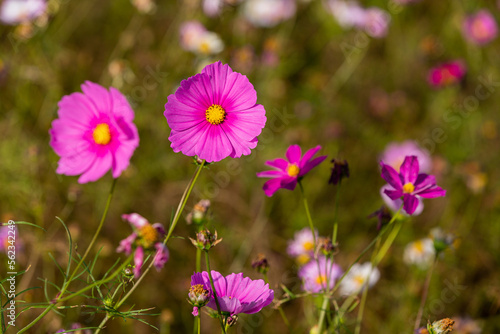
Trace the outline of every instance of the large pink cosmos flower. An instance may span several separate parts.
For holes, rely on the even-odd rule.
[[[188,156],[196,156],[209,162],[219,161],[229,156],[235,158],[250,154],[252,149],[257,146],[257,137],[261,132],[266,122],[265,110],[262,105],[256,104],[257,98],[256,92],[246,76],[233,71],[228,65],[224,65],[219,61],[204,68],[201,73],[182,81],[176,92],[168,97],[164,114],[171,129],[171,133],[169,139],[174,152],[181,152]]]
[[[111,87],[109,91],[97,84],[87,81],[81,86],[83,93],[73,93],[62,98],[58,105],[58,112],[59,118],[52,122],[52,127],[49,131],[51,138],[50,144],[54,150],[60,157],[57,173],[65,175],[81,175],[78,180],[79,184],[98,180],[111,168],[114,179],[119,177],[129,164],[130,159],[139,142],[137,129],[133,122],[134,113],[125,97],[116,89]]]
[[[264,184],[263,189],[266,195],[270,197],[280,188],[294,190],[299,180],[313,168],[325,160],[326,156],[322,156],[312,159],[315,154],[322,148],[319,145],[307,151],[302,158],[301,153],[301,148],[297,145],[293,145],[288,148],[286,155],[288,161],[280,158],[268,161],[265,163],[277,170],[267,171],[257,173],[257,177],[273,178]]]
[[[117,252],[123,252],[127,255],[130,255],[133,249],[135,249],[134,258],[134,273],[136,278],[140,276],[142,264],[143,266],[144,253],[148,251],[156,251],[154,259],[153,259],[155,268],[159,271],[169,259],[169,252],[167,247],[162,242],[165,232],[163,225],[156,223],[152,225],[143,217],[136,213],[122,215],[122,219],[127,221],[132,225],[134,232],[128,237],[120,242]]]
[[[233,273],[225,277],[215,271],[211,271],[218,302],[222,312],[228,315],[233,315],[241,313],[251,314],[259,312],[262,308],[270,304],[274,298],[274,292],[262,279],[252,280],[247,277],[244,278],[242,273],[237,274]],[[200,273],[194,273],[191,278],[191,286],[200,285],[206,290],[210,291],[210,300],[207,306],[215,310],[217,309],[210,282],[208,272],[205,271]],[[197,315],[197,309],[192,311],[195,316]]]
[[[381,177],[389,183],[390,187],[383,192],[393,200],[403,199],[403,208],[410,216],[415,212],[419,204],[419,197],[426,198],[432,198],[445,196],[446,191],[436,185],[435,176],[419,173],[419,162],[417,156],[407,156],[400,168],[399,173],[392,167],[381,162],[382,170]]]

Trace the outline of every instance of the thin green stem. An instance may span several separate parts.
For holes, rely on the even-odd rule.
[[[277,308],[284,322],[288,329],[289,332],[291,330],[289,321],[286,316],[286,315],[281,307],[281,305],[278,305]],[[263,273],[264,279],[264,281],[268,284],[270,284],[269,281],[267,274],[268,273]]]
[[[213,295],[216,305],[220,322],[221,327],[224,334],[226,333],[223,319],[215,288],[211,272],[209,259],[209,255],[207,250],[205,250],[205,252],[206,266],[209,277],[210,282]]]
[[[54,308],[57,303],[63,300],[63,296],[75,276],[77,272],[80,267],[84,262],[95,242],[101,230],[107,215],[110,206],[116,183],[117,179],[113,177],[111,188],[109,193],[104,211],[97,229],[92,239],[83,256],[78,263],[74,270],[69,279],[65,280],[61,290],[58,295],[54,303],[53,303],[42,312],[41,314],[25,327],[17,333],[23,333],[33,326],[48,313]]]
[[[300,180],[298,183],[301,190],[303,201],[304,206],[306,211],[306,214],[308,221],[309,226],[311,230],[313,236],[313,240],[314,248],[315,249],[317,245],[316,244],[316,239],[314,226],[310,212],[307,199],[305,195],[305,192],[301,182]]]
[[[201,250],[200,248],[196,248],[196,272],[201,272]]]
[[[326,314],[329,308],[329,298],[327,293],[325,293],[323,297],[323,303],[322,303],[320,315],[318,323],[318,333],[323,333],[323,329],[325,321]]]
[[[428,294],[428,293],[430,286],[430,284],[434,269],[438,260],[438,256],[436,255],[432,265],[427,275],[420,304],[415,323],[414,328],[415,333],[420,326],[421,319]]]
[[[188,199],[205,163],[204,159],[201,164],[197,168],[186,189],[184,192],[175,214],[171,225],[170,226],[168,233],[163,242],[163,244],[166,244],[170,238],[177,223],[178,222],[184,208]],[[116,304],[115,308],[117,309],[126,301],[139,285],[154,265],[154,256],[148,266],[133,286],[123,298]],[[98,334],[103,326],[104,326],[109,319],[107,316],[99,326],[95,334]]]
[[[339,204],[340,190],[341,182],[339,182],[337,186],[335,202],[334,221],[332,236],[332,244],[335,246],[337,239],[338,219]]]
[[[197,318],[196,316],[197,320],[197,333],[200,334],[201,332],[201,313]]]

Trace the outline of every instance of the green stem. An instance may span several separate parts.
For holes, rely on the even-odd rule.
[[[217,309],[221,327],[224,334],[226,333],[223,319],[215,288],[211,272],[209,258],[208,250],[205,250],[205,252],[206,266],[209,277],[210,283]]]
[[[167,235],[162,244],[166,244],[170,238],[177,223],[180,217],[188,199],[197,180],[205,163],[204,159],[201,164],[197,168],[188,186],[184,192],[175,214]],[[139,285],[147,274],[150,271],[154,264],[154,257],[153,257],[147,268],[133,286],[123,298],[116,304],[115,308],[117,309],[126,301]],[[109,319],[107,316],[99,326],[95,334],[98,334],[103,326],[104,326]]]
[[[338,220],[339,202],[339,198],[341,182],[339,182],[337,186],[335,204],[334,219],[334,223],[332,235],[332,244],[335,246],[337,238]]]
[[[289,332],[291,330],[289,321],[286,316],[286,315],[280,305],[279,304],[277,308],[284,322],[287,327]],[[269,281],[268,277],[266,273],[263,273],[264,279],[264,281],[268,284],[270,284]]]
[[[309,226],[311,230],[313,237],[314,250],[315,248],[316,250],[316,238],[315,233],[314,226],[310,212],[307,199],[305,195],[305,192],[301,182],[300,180],[298,183],[302,194],[303,202],[305,208]]]
[[[428,293],[430,286],[430,284],[434,269],[438,260],[437,254],[430,269],[427,275],[426,282],[425,281],[422,297],[415,323],[414,329],[415,333],[420,326],[420,324],[421,320]]]
[[[200,334],[201,332],[201,313],[197,318],[196,316],[197,320],[197,333]]]
[[[323,303],[322,303],[320,315],[318,323],[318,333],[323,333],[323,329],[325,320],[325,317],[329,307],[329,299],[328,294],[325,293],[323,297]]]
[[[196,272],[201,272],[201,250],[200,248],[196,248]]]
[[[33,326],[48,313],[54,308],[57,303],[63,300],[63,296],[76,274],[78,270],[88,255],[96,240],[101,230],[109,209],[110,205],[117,179],[115,177],[112,182],[111,188],[109,193],[104,211],[97,229],[93,237],[82,258],[81,258],[69,279],[65,280],[61,290],[56,300],[48,307],[36,318],[29,324],[17,333],[23,333]],[[73,297],[76,294],[72,294]]]

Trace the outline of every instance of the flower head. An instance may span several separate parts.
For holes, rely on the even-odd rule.
[[[6,24],[11,25],[16,25],[21,23],[25,23],[33,20],[44,14],[47,8],[47,4],[45,0],[4,0],[0,8],[0,21]]]
[[[295,258],[300,265],[306,264],[314,255],[315,249],[314,238],[318,239],[318,234],[316,230],[314,237],[310,228],[304,228],[294,234],[294,239],[290,240],[288,244],[287,251],[288,255]]]
[[[111,168],[113,178],[119,177],[129,164],[130,159],[139,142],[138,132],[133,122],[134,113],[125,97],[119,91],[112,87],[108,90],[97,84],[87,81],[81,86],[83,93],[75,93],[63,97],[59,104],[58,114],[59,118],[52,122],[52,127],[49,132],[51,137],[50,145],[60,157],[57,173],[65,175],[80,175],[78,182],[85,183],[99,179]]]
[[[333,165],[330,178],[328,183],[331,184],[335,185],[339,184],[342,180],[342,179],[350,177],[349,173],[349,169],[347,161],[345,159],[343,162],[338,160],[333,159],[331,162]]]
[[[199,307],[200,308],[204,306],[209,302],[210,298],[210,291],[206,289],[205,289],[203,284],[196,284],[191,286],[188,295],[188,300],[191,304],[193,307],[193,313],[191,313],[195,316],[198,316]]]
[[[293,145],[288,148],[286,154],[287,160],[280,158],[266,162],[267,165],[273,167],[275,170],[257,173],[258,177],[272,178],[264,184],[263,189],[266,195],[270,197],[279,189],[282,188],[291,190],[295,189],[297,182],[309,172],[313,168],[325,160],[327,156],[322,156],[312,159],[315,154],[322,148],[319,145],[309,150],[302,157],[300,145]]]
[[[250,23],[257,27],[272,27],[292,17],[296,11],[296,6],[295,1],[291,0],[246,0],[243,6],[243,14]]]
[[[420,147],[414,140],[408,140],[403,142],[392,142],[387,145],[384,150],[380,157],[380,160],[384,161],[385,164],[389,165],[399,172],[402,164],[406,156],[417,156],[419,163],[419,168],[420,172],[427,173],[431,171],[432,167],[432,160],[430,155],[428,151]]]
[[[481,10],[476,13],[466,17],[463,23],[463,32],[466,39],[473,43],[477,45],[484,45],[489,43],[497,37],[498,33],[498,26],[493,15],[489,11],[485,10]]]
[[[236,274],[234,273],[224,277],[219,273],[215,271],[211,271],[215,289],[216,296],[222,312],[228,315],[233,315],[241,313],[251,314],[259,312],[262,308],[270,304],[274,298],[274,291],[269,289],[269,285],[262,280],[252,280],[247,277],[244,278],[242,273]],[[215,310],[217,309],[209,278],[208,272],[205,271],[200,273],[194,273],[191,278],[191,286],[201,285],[204,290],[210,291],[210,300],[207,306]]]
[[[231,70],[229,66],[219,62],[206,66],[201,73],[181,82],[181,85],[174,94],[169,95],[164,114],[171,129],[171,133],[169,139],[174,152],[180,152],[189,156],[196,156],[209,162],[219,161],[229,156],[234,158],[250,154],[252,149],[257,146],[257,137],[261,132],[266,122],[264,106],[255,103],[257,99],[256,93],[252,85],[245,76]]]
[[[120,242],[117,252],[123,252],[129,256],[134,249],[134,265],[135,263],[134,273],[136,278],[140,276],[145,251],[156,252],[153,262],[156,269],[159,270],[165,265],[169,258],[169,252],[167,247],[162,242],[163,238],[166,233],[162,225],[158,223],[152,225],[143,217],[136,213],[122,215],[122,218],[130,223],[133,229],[133,233],[128,237]]]
[[[258,272],[264,274],[265,274],[268,272],[269,268],[269,263],[265,254],[261,253],[259,253],[254,261],[252,261],[252,268],[253,268]]]
[[[393,200],[402,199],[404,210],[410,215],[414,213],[417,208],[419,202],[418,198],[432,198],[445,196],[446,191],[436,185],[435,177],[423,173],[419,174],[419,162],[417,156],[407,156],[401,166],[399,174],[393,167],[381,162],[382,170],[382,178],[389,183],[390,187],[383,192]]]
[[[455,60],[450,62],[444,63],[433,68],[429,71],[428,78],[428,82],[434,87],[439,88],[451,85],[460,82],[464,76],[466,72],[466,67],[463,61],[459,60]]]
[[[216,246],[216,245],[222,241],[222,238],[218,239],[217,232],[215,230],[213,234],[209,229],[204,229],[196,233],[196,240],[189,238],[194,246],[200,249],[201,250],[207,250],[207,251],[211,248]]]
[[[432,263],[435,257],[436,252],[435,252],[433,239],[428,238],[424,238],[408,244],[405,248],[403,256],[404,261],[408,264],[413,264],[419,267],[424,269],[429,267]]]
[[[324,256],[320,256],[317,261],[311,261],[305,265],[299,270],[298,275],[303,281],[303,290],[312,293],[317,293],[325,290],[328,283],[328,289],[332,289],[335,285],[336,280],[341,277],[342,273],[341,267],[334,263],[331,259]]]
[[[368,263],[360,264],[357,263],[353,265],[340,284],[340,290],[341,294],[346,295],[356,294],[360,292],[364,286],[372,287],[380,278],[380,273],[378,269],[372,267],[371,263],[367,262]]]

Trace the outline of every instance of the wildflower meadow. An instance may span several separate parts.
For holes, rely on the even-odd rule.
[[[0,0],[0,300],[0,333],[206,333],[241,334],[266,333],[500,334],[500,37],[500,1],[487,0],[113,0]]]

